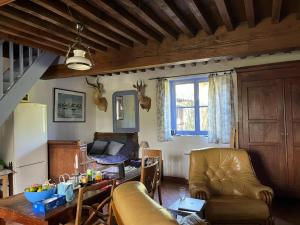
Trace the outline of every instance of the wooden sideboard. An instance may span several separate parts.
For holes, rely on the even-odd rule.
[[[71,175],[75,173],[75,169],[74,167],[75,161],[75,157],[76,153],[78,156],[79,172],[84,173],[86,170],[87,164],[84,162],[87,162],[87,146],[79,141],[65,141],[50,140],[48,143],[48,164],[49,178],[53,181],[58,182],[59,176],[66,173]]]

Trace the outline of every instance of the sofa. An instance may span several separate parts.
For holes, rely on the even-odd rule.
[[[208,220],[211,224],[273,224],[270,208],[273,196],[272,188],[262,185],[258,179],[257,179],[248,154],[245,150],[239,150],[224,148],[211,148],[209,149],[195,150],[191,152],[190,157],[189,182],[189,189],[191,197],[208,200],[204,212],[204,218]]]
[[[118,225],[178,225],[178,223],[168,211],[156,202],[149,196],[146,188],[141,182],[135,181],[130,181],[122,184],[115,189],[113,193],[112,200],[112,209],[114,217]],[[184,219],[182,224],[208,225],[203,221],[199,218],[195,220],[194,214],[191,217]]]
[[[139,146],[137,138],[137,133],[107,133],[95,132],[94,141],[87,145],[87,150],[88,156],[91,160],[95,161],[100,164],[117,164],[129,161],[138,157]]]

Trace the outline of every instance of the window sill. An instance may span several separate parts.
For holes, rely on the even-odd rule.
[[[208,136],[209,135],[205,135],[197,134],[196,135],[190,134],[176,134],[172,136],[175,137],[203,137],[207,138]]]

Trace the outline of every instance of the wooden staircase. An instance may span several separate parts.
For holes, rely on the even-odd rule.
[[[27,46],[17,44],[10,41],[0,40],[0,127],[2,124],[20,101],[29,91],[36,82],[43,74],[53,62],[57,57],[57,55],[43,51]]]

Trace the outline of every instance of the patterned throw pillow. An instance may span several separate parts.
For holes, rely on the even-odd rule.
[[[114,155],[118,154],[121,149],[124,145],[124,144],[118,142],[112,141],[111,141],[107,147],[105,153],[107,155]]]

